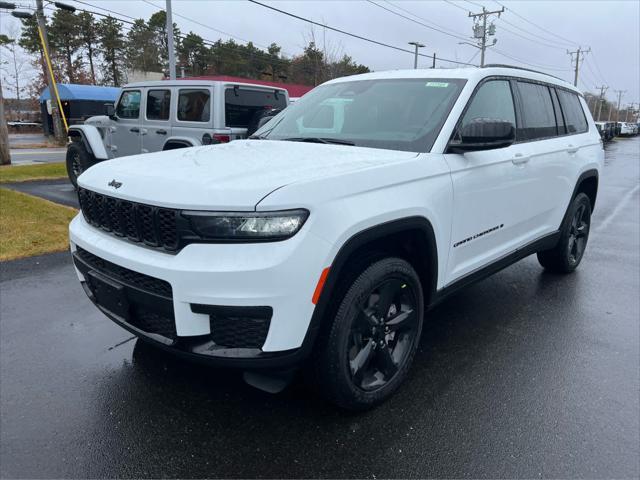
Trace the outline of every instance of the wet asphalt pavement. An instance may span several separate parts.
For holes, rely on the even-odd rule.
[[[389,402],[365,414],[347,414],[325,404],[300,380],[280,395],[268,395],[245,385],[237,373],[214,370],[175,359],[138,342],[95,310],[81,290],[66,253],[3,264],[0,291],[0,476],[5,477],[522,477],[637,478],[640,474],[640,346],[640,199],[639,190],[640,138],[619,140],[609,145],[587,253],[578,271],[568,277],[546,274],[533,256],[459,293],[428,314],[420,349],[407,383]]]

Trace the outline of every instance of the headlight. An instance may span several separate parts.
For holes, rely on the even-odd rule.
[[[282,240],[290,237],[299,231],[309,215],[309,211],[302,209],[294,210],[263,212],[218,212],[184,211],[183,215],[189,220],[193,230],[204,239],[227,241],[239,241]]]

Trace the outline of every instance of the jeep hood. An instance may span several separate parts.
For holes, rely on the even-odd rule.
[[[379,168],[390,163],[414,158],[417,153],[349,146],[281,141],[255,140],[242,140],[224,144],[173,150],[119,158],[98,163],[80,176],[78,182],[80,186],[105,194],[133,201],[174,208],[224,210],[253,210],[261,200],[275,190],[297,182],[303,182],[365,169]]]

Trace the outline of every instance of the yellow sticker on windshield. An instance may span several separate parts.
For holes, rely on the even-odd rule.
[[[450,83],[442,82],[427,82],[426,85],[428,87],[447,88],[449,84]]]

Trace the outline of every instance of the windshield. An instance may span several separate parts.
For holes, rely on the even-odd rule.
[[[351,81],[324,85],[314,89],[258,130],[254,136],[271,140],[321,141],[325,143],[342,143],[368,147],[417,152],[429,152],[449,112],[466,81],[462,79],[385,79],[374,80]]]

